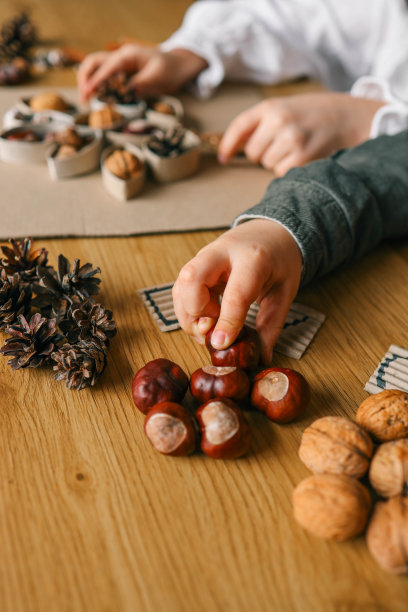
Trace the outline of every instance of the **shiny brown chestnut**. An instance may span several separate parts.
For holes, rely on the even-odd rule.
[[[214,327],[209,330],[206,336],[206,346],[210,354],[213,365],[218,366],[233,366],[246,369],[254,369],[258,364],[260,359],[261,349],[260,340],[256,330],[244,325],[234,342],[230,346],[225,349],[220,350],[213,347],[211,343],[211,337],[214,330]]]
[[[215,398],[208,401],[199,408],[196,414],[200,427],[201,433],[201,448],[204,453],[211,457],[216,458],[228,459],[237,458],[246,453],[249,448],[252,436],[250,428],[240,408],[232,400],[228,399]]]
[[[210,399],[218,397],[223,398],[229,398],[239,402],[244,400],[248,397],[250,389],[250,381],[248,376],[244,370],[235,366],[219,367],[212,365],[208,365],[198,369],[192,375],[190,381],[190,389],[193,396],[202,403]]]
[[[276,367],[263,370],[256,375],[251,394],[251,405],[255,408],[265,413],[268,418],[278,423],[288,423],[304,412],[310,400],[310,387],[303,375],[296,371],[288,368],[281,368]]]
[[[188,388],[189,380],[182,368],[175,363],[167,359],[159,358],[149,362],[135,374],[132,384],[132,394],[134,402],[138,409],[145,414],[152,407],[157,403],[165,401],[180,402],[183,398]]]
[[[165,401],[155,405],[147,413],[144,425],[144,430],[147,437],[155,449],[161,453],[166,455],[177,456],[186,456],[192,454],[196,448],[197,442],[197,430],[194,419],[188,411],[188,410],[178,403]]]

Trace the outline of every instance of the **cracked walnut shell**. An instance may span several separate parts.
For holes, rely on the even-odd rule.
[[[399,496],[395,496],[384,502],[377,502],[366,533],[366,540],[368,548],[371,554],[380,566],[389,572],[397,574],[408,573],[408,497]]]
[[[372,395],[362,402],[359,407],[356,414],[356,421],[376,439],[380,441],[388,441],[408,437],[408,393],[398,390],[385,390],[377,394]]]
[[[299,453],[299,457],[312,472],[318,473],[344,474],[352,477],[359,478],[365,474],[369,466],[370,459],[373,452],[373,444],[369,434],[358,425],[347,418],[334,416],[328,416],[315,420],[303,433]]]
[[[401,439],[384,443],[379,446],[374,455],[370,466],[369,475],[369,479],[372,486],[379,495],[383,497],[392,497],[398,495],[408,495],[408,439]]]
[[[352,538],[363,532],[367,522],[371,507],[370,491],[357,480],[348,476],[328,474],[316,475],[307,478],[299,483],[293,493],[293,499],[294,517],[301,526],[317,537],[342,541]]]
[[[116,111],[111,107],[107,105],[100,109],[95,111],[91,112],[88,119],[88,123],[90,127],[97,128],[107,128],[111,126],[117,122],[122,119],[122,115]]]

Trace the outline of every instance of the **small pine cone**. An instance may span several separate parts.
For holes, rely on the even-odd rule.
[[[72,273],[70,269],[70,263],[63,255],[59,255],[58,262],[58,268],[56,272],[42,267],[37,269],[40,280],[39,284],[35,285],[34,289],[36,296],[33,301],[33,305],[39,308],[41,312],[44,316],[51,316],[56,318],[58,322],[67,317],[69,307],[89,298],[92,295],[98,293],[101,280],[93,277],[100,272],[99,268],[93,269],[90,263],[80,266],[80,259],[74,259]]]
[[[14,371],[20,368],[37,367],[50,361],[51,353],[55,350],[57,343],[61,340],[62,336],[58,331],[56,327],[56,320],[41,317],[40,313],[35,313],[28,322],[24,316],[19,315],[17,323],[7,328],[6,331],[11,337],[6,339],[4,346],[0,349],[0,353],[6,356],[14,358],[8,362]]]
[[[66,380],[66,388],[80,390],[86,387],[93,386],[104,370],[107,362],[105,348],[96,342],[90,341],[81,341],[76,344],[65,344],[50,355],[56,364],[53,368],[56,373],[55,380]]]
[[[1,266],[5,269],[8,274],[19,273],[22,279],[26,282],[33,282],[38,281],[37,266],[46,267],[48,259],[48,253],[45,248],[33,250],[32,245],[33,241],[29,237],[22,240],[12,239],[9,241],[11,248],[7,246],[2,246],[3,257],[1,259]]]
[[[4,22],[0,31],[0,54],[6,57],[14,57],[19,56],[26,57],[29,50],[36,42],[37,38],[36,31],[27,13],[23,11],[21,14]]]
[[[62,320],[59,325],[61,330],[67,338],[69,343],[77,342],[79,340],[95,340],[107,346],[109,343],[109,339],[115,335],[117,330],[115,322],[112,318],[112,311],[105,309],[103,305],[95,303],[91,298],[77,306],[75,305],[71,306],[68,312],[68,317]]]
[[[31,301],[31,287],[22,283],[20,275],[16,273],[11,276],[7,275],[6,270],[2,269],[0,272],[0,329],[3,329],[16,321],[19,315],[27,315],[30,309]]]

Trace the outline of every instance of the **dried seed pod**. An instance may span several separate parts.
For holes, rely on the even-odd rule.
[[[177,456],[186,456],[192,454],[196,448],[197,438],[197,429],[193,418],[186,408],[179,404],[174,402],[162,402],[157,404],[147,412],[144,428],[145,434],[155,449],[161,453],[166,455]]]
[[[250,387],[250,381],[248,376],[244,370],[234,367],[219,367],[211,365],[200,368],[193,373],[190,380],[190,389],[192,394],[198,401],[203,402],[216,397],[220,397],[229,398],[239,402],[248,398]]]
[[[216,458],[228,459],[237,458],[246,453],[249,448],[252,435],[248,424],[241,410],[232,400],[218,398],[209,400],[198,409],[196,415],[200,425],[201,435],[201,448],[204,453],[211,457]]]
[[[303,433],[299,453],[299,457],[310,470],[315,473],[321,473],[342,474],[357,478],[362,477],[368,469],[371,456],[373,452],[373,444],[369,434],[358,425],[347,418],[334,416],[328,416],[315,420]]]
[[[377,502],[367,530],[366,539],[367,545],[371,554],[380,566],[387,571],[398,574],[408,573],[408,497],[396,496],[384,502]]]
[[[356,421],[376,439],[380,441],[386,441],[408,437],[408,394],[399,390],[385,390],[381,392],[370,396],[360,404],[356,414]]]
[[[363,532],[367,522],[371,506],[370,492],[357,480],[348,476],[328,474],[311,476],[300,482],[293,492],[293,505],[295,518],[300,525],[317,537],[342,541],[352,538]]]
[[[369,473],[369,479],[371,484],[377,493],[384,497],[392,497],[398,495],[408,495],[408,439],[395,440],[380,445],[376,451],[371,462]]]

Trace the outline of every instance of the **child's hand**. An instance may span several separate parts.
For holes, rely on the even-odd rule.
[[[82,100],[87,100],[103,81],[115,73],[121,71],[134,75],[129,82],[129,88],[134,89],[140,97],[174,92],[179,89],[190,80],[194,78],[207,66],[207,62],[199,56],[187,50],[177,49],[167,52],[162,52],[158,48],[134,43],[136,44],[126,44],[112,52],[98,52],[88,55],[80,66],[78,73],[78,86]]]
[[[262,346],[262,358],[265,364],[271,361],[273,347],[284,325],[290,306],[298,291],[302,266],[302,257],[296,242],[288,231],[278,223],[267,219],[253,219],[228,231],[198,252],[196,256],[182,268],[173,289],[173,297],[176,315],[183,329],[203,344],[206,333],[218,319],[212,338],[214,348],[225,348],[234,341],[243,325],[250,305],[256,300],[261,306],[257,318],[257,330],[260,335]],[[223,297],[221,307],[218,298],[222,293]]]
[[[375,113],[386,102],[361,98],[355,98],[350,95],[328,92],[318,92],[287,97],[267,99],[237,116],[228,127],[219,146],[218,154],[220,163],[227,163],[243,145],[248,158],[255,163],[260,163],[265,167],[274,171],[277,176],[282,176],[292,167],[301,166],[313,160],[326,157],[340,149],[355,146],[368,139],[372,120]]]

